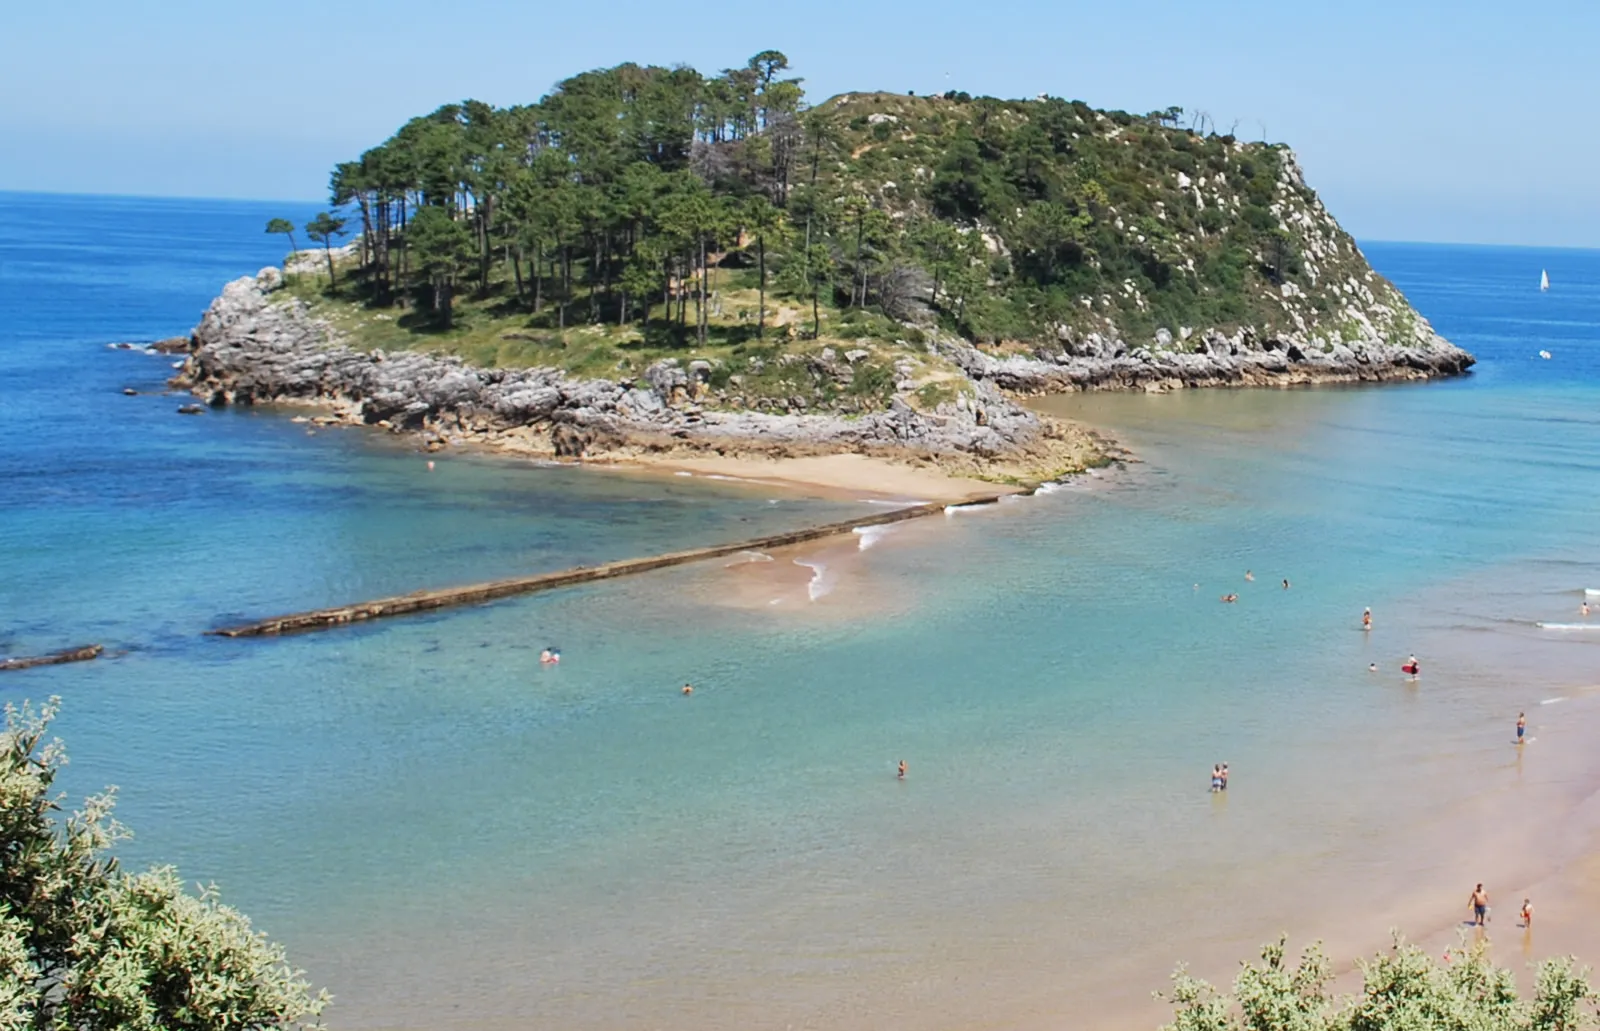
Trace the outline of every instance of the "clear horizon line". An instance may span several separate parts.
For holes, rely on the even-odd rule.
[[[326,200],[246,197],[231,195],[144,194],[111,192],[90,192],[66,190],[31,190],[0,187],[0,196],[70,197],[169,202],[220,202],[246,204],[279,204],[332,209]],[[1528,249],[1566,251],[1596,251],[1599,247],[1587,247],[1568,244],[1500,243],[1465,240],[1429,240],[1392,238],[1351,234],[1358,244],[1386,244]]]

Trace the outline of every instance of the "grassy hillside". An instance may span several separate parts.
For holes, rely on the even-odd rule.
[[[951,334],[999,351],[1060,349],[1092,333],[1159,350],[1188,350],[1209,330],[1295,335],[1310,344],[1367,339],[1411,340],[1417,321],[1402,297],[1373,271],[1304,182],[1287,149],[1178,127],[1179,112],[1134,116],[1052,98],[1020,101],[853,92],[807,107],[782,55],[769,51],[719,76],[630,65],[574,76],[536,104],[500,110],[470,101],[412,120],[389,140],[334,170],[332,198],[344,215],[319,223],[318,234],[360,233],[333,286],[314,261],[300,263],[287,293],[306,302],[356,346],[449,351],[483,366],[554,365],[588,377],[632,378],[663,357],[710,360],[715,399],[739,408],[876,410],[897,393],[920,407],[955,400],[965,378],[924,345],[932,334]]]

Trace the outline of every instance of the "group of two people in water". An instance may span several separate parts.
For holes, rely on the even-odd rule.
[[[1472,918],[1467,922],[1477,927],[1485,927],[1490,917],[1489,895],[1484,886],[1480,881],[1469,895],[1468,905]],[[1530,898],[1525,898],[1519,914],[1523,928],[1531,930],[1533,911]]]
[[[1229,768],[1227,763],[1219,763],[1214,765],[1211,777],[1211,785],[1210,789],[1212,793],[1222,792],[1227,790],[1229,774]]]
[[[1239,594],[1231,592],[1221,596],[1220,600],[1225,603],[1234,603],[1238,601]],[[1253,582],[1255,578],[1252,571],[1247,570],[1245,574],[1245,578],[1247,582]],[[1284,590],[1289,590],[1291,585],[1289,580],[1286,578],[1281,581],[1281,585]],[[1194,586],[1198,589],[1199,583]]]

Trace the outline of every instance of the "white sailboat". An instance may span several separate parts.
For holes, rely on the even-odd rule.
[[[1542,292],[1549,290],[1549,278],[1546,270],[1541,271],[1540,289]]]

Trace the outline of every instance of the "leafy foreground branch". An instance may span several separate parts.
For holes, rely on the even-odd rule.
[[[108,849],[130,835],[113,817],[113,792],[86,798],[82,810],[60,819],[62,795],[53,793],[54,779],[67,759],[59,743],[44,738],[58,707],[54,699],[41,710],[6,706],[6,726],[0,734],[0,1031],[221,1031],[291,1027],[318,1016],[330,998],[323,992],[313,996],[302,972],[288,966],[283,949],[252,929],[246,916],[220,903],[213,887],[188,895],[174,868],[161,867],[137,874],[123,873]]]
[[[1173,975],[1174,987],[1165,997],[1174,1005],[1176,1019],[1162,1031],[1580,1031],[1597,1026],[1592,1013],[1594,998],[1586,968],[1577,968],[1572,957],[1546,960],[1539,968],[1532,999],[1519,1000],[1512,973],[1491,963],[1485,942],[1447,953],[1443,965],[1396,937],[1393,949],[1359,965],[1365,980],[1360,994],[1336,999],[1328,993],[1333,969],[1319,947],[1313,944],[1292,968],[1285,961],[1285,938],[1263,948],[1260,964],[1244,964],[1229,995],[1187,974],[1182,967]]]

